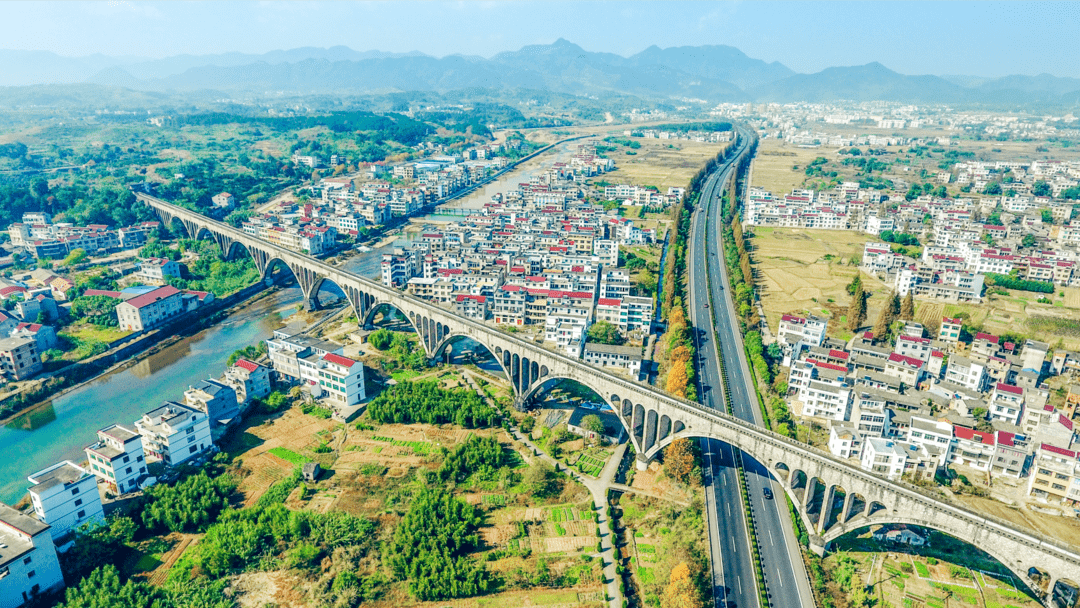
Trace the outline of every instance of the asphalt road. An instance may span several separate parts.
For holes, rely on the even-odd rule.
[[[727,364],[733,415],[758,425],[763,424],[747,363],[733,303],[729,296],[726,268],[722,262],[719,227],[721,186],[734,168],[733,162],[715,171],[706,184],[693,219],[690,243],[690,319],[697,332],[696,336],[701,402],[710,408],[724,410],[723,386],[714,335],[718,337],[721,351]],[[706,501],[710,516],[710,543],[713,559],[716,606],[745,608],[759,606],[746,523],[738,486],[735,455],[730,445],[714,440],[702,440],[706,469]],[[772,607],[815,606],[781,486],[772,479],[762,465],[744,454],[743,461],[751,509],[757,528],[764,577]],[[764,498],[765,487],[771,488],[774,499]],[[714,305],[708,305],[710,289]]]

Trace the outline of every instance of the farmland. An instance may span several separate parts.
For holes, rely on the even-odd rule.
[[[859,270],[857,265],[852,265],[852,258],[861,259],[863,245],[874,237],[852,231],[835,231],[755,227],[750,249],[759,291],[769,326],[774,332],[782,315],[789,313],[803,314],[810,313],[832,317],[829,333],[845,338],[840,318],[845,314],[850,298],[845,289]],[[864,286],[874,294],[868,302],[869,319],[874,319],[888,289],[883,283],[864,274]]]
[[[980,305],[950,304],[923,302],[916,307],[917,319],[927,327],[937,327],[942,316],[964,317],[971,326],[996,335],[1017,334],[1045,342],[1056,347],[1074,350],[1080,349],[1080,327],[1073,331],[1068,330],[1080,314],[1080,288],[1061,288],[1054,294],[1050,294],[1053,303],[1047,304],[1037,302],[1041,294],[1010,290],[1007,295],[988,293]]]
[[[703,143],[684,140],[670,140],[618,137],[614,139],[631,141],[641,146],[633,149],[623,145],[607,142],[597,142],[603,145],[615,146],[616,150],[605,153],[616,163],[616,170],[604,174],[603,181],[614,184],[625,183],[641,186],[656,186],[662,194],[670,187],[685,187],[693,175],[710,159],[725,149],[726,143]]]
[[[813,159],[821,156],[833,157],[837,148],[801,148],[783,141],[771,138],[762,140],[752,166],[752,185],[761,187],[778,195],[788,193],[794,188],[802,188],[806,179],[805,168]]]
[[[992,558],[948,536],[932,532],[930,546],[918,549],[901,546],[884,546],[873,540],[867,531],[856,537],[844,537],[837,542],[837,550],[823,560],[823,568],[831,573],[834,593],[841,595],[840,586],[852,589],[867,584],[870,598],[877,600],[877,605],[886,608],[934,607],[1023,608],[1039,606],[1039,602],[1029,596],[1023,584]]]

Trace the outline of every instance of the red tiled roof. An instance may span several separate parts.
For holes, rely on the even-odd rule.
[[[1059,423],[1064,426],[1069,430],[1073,430],[1074,426],[1073,421],[1069,418],[1062,414],[1059,414]]]
[[[478,295],[460,294],[456,296],[456,302],[462,302],[468,300],[474,301],[480,303],[486,302],[486,296]]]
[[[991,342],[995,344],[999,344],[1000,340],[997,336],[990,334],[979,332],[974,339],[979,340],[986,340]]]
[[[357,363],[356,360],[331,353],[327,353],[322,358],[323,360],[348,368],[350,368]]]
[[[994,445],[993,435],[989,432],[985,432],[961,426],[954,426],[954,434],[957,438],[967,440],[978,442],[987,445]]]
[[[1062,448],[1048,444],[1042,443],[1039,449],[1043,450],[1060,455],[1067,456],[1073,458],[1077,458],[1077,453],[1074,451]]]
[[[609,306],[617,306],[621,305],[621,300],[617,299],[609,298],[598,298],[598,305]]]
[[[915,367],[921,367],[923,363],[920,359],[905,356],[898,353],[892,353],[888,359],[889,362],[896,363],[901,363],[908,366]]]
[[[1010,385],[1000,382],[996,383],[996,390],[1012,394],[1019,395],[1023,395],[1023,390],[1022,388]]]
[[[142,308],[166,298],[181,293],[177,288],[170,286],[164,286],[126,301],[126,303],[131,305],[137,309]]]
[[[239,358],[234,364],[234,366],[244,369],[250,372],[254,372],[261,366],[258,364],[243,358]]]
[[[849,359],[850,355],[848,352],[834,349],[830,349],[829,356],[832,357],[845,360]]]

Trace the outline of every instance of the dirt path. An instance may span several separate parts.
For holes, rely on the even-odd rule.
[[[173,549],[166,553],[163,557],[162,564],[151,573],[146,579],[149,583],[160,587],[165,581],[170,570],[179,558],[192,543],[197,540],[198,535],[190,534],[175,534],[179,537],[179,541]]]

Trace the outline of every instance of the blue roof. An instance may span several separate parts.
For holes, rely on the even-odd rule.
[[[150,292],[154,290],[159,288],[159,286],[134,286],[132,287],[128,287],[122,290],[121,289],[121,293],[127,295],[142,295]]]

